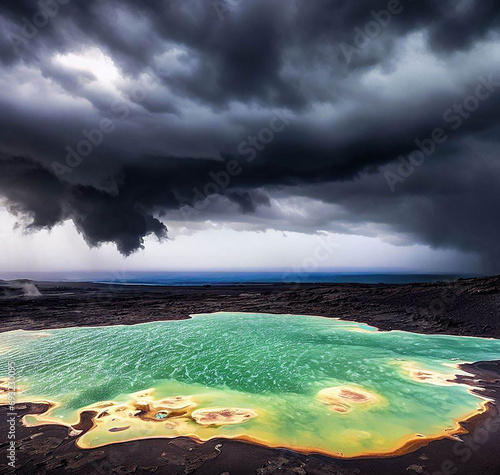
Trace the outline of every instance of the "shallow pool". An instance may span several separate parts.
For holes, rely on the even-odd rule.
[[[52,410],[40,416],[26,416],[26,423],[37,424],[51,421],[69,425],[76,424],[83,409],[96,411],[95,428],[79,437],[78,445],[86,448],[138,438],[190,436],[203,441],[215,437],[240,438],[267,445],[348,457],[372,454],[386,454],[407,450],[414,441],[453,435],[459,431],[459,422],[483,410],[486,401],[470,392],[470,387],[453,383],[458,363],[500,359],[500,340],[438,335],[422,335],[398,331],[384,332],[360,323],[308,316],[228,313],[198,315],[188,320],[149,323],[134,326],[84,327],[34,332],[17,331],[0,334],[0,368],[7,368],[8,362],[15,361],[18,384],[24,390],[17,395],[18,401],[48,401],[55,404]]]

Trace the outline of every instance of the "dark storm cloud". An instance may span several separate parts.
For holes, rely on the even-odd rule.
[[[115,242],[121,253],[128,254],[142,246],[144,236],[153,233],[160,239],[166,237],[166,227],[157,219],[153,217],[146,204],[139,204],[134,198],[123,193],[119,197],[115,197],[94,188],[80,185],[72,186],[59,180],[54,174],[29,158],[21,157],[4,158],[0,160],[0,188],[7,201],[7,205],[10,211],[17,215],[26,215],[31,219],[30,228],[49,228],[66,219],[71,219],[90,246],[94,246],[106,242]]]
[[[90,245],[113,241],[125,255],[142,246],[144,237],[150,233],[164,239],[169,215],[180,208],[187,220],[211,219],[244,221],[256,227],[315,232],[320,229],[366,233],[359,228],[369,222],[407,236],[408,241],[481,253],[490,269],[500,269],[497,245],[500,229],[494,205],[500,199],[498,158],[500,89],[499,43],[500,5],[497,1],[315,1],[247,0],[232,2],[221,17],[210,0],[62,2],[46,1],[53,9],[44,26],[30,27],[40,15],[40,4],[31,0],[0,3],[0,84],[0,191],[13,213],[32,218],[31,228],[45,228],[70,219]],[[426,140],[435,128],[443,128],[448,138],[424,164],[389,188],[384,172],[399,173],[400,160],[416,148],[415,139]],[[296,223],[271,203],[295,197],[304,211]],[[375,17],[389,19],[374,37],[358,42]],[[469,112],[463,109],[464,99],[475,95],[482,86],[478,107]],[[79,145],[90,134],[96,142],[87,155]],[[215,192],[225,197],[208,204],[203,199]],[[111,120],[108,132],[98,131],[104,118]],[[312,201],[324,204],[318,220]],[[348,61],[341,44],[353,47]],[[67,159],[68,147],[81,156]]]

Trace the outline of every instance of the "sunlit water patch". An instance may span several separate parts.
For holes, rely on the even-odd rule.
[[[10,360],[16,363],[18,383],[23,391],[17,395],[19,401],[48,401],[54,405],[46,414],[25,417],[27,424],[56,423],[76,425],[83,410],[95,410],[94,427],[79,437],[78,446],[87,448],[139,438],[189,436],[201,441],[219,437],[244,439],[263,444],[346,457],[374,454],[388,454],[407,450],[419,441],[456,434],[461,430],[458,423],[484,410],[485,400],[471,393],[469,387],[454,383],[458,362],[500,359],[500,341],[491,339],[415,334],[397,331],[381,332],[367,325],[319,317],[230,313],[197,315],[193,319],[126,326],[73,328],[35,332],[14,331],[0,334],[0,367],[5,368]]]

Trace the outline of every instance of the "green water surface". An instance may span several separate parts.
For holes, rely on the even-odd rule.
[[[254,410],[259,416],[242,424],[204,427],[189,419],[179,427],[173,429],[163,421],[147,421],[118,418],[107,420],[82,436],[79,442],[82,447],[90,447],[137,438],[188,435],[204,440],[214,437],[238,437],[269,445],[324,452],[347,457],[378,453],[393,453],[410,439],[417,437],[436,437],[457,430],[457,422],[480,410],[483,400],[469,392],[470,388],[459,384],[439,385],[412,380],[404,367],[409,363],[453,377],[456,363],[500,359],[500,340],[450,336],[413,334],[399,331],[382,332],[366,325],[333,319],[305,316],[229,313],[198,315],[191,319],[127,326],[83,327],[35,332],[14,331],[0,334],[0,368],[7,368],[8,362],[15,361],[18,383],[26,389],[18,395],[19,400],[47,400],[60,404],[49,416],[28,417],[26,422],[33,423],[54,420],[69,424],[77,423],[81,409],[106,401],[127,404],[136,392],[154,388],[153,397],[192,396],[197,409],[213,407],[236,407]],[[346,414],[338,413],[318,399],[317,394],[323,389],[347,384],[377,395],[377,404],[356,405]],[[117,426],[128,429],[115,432],[109,430]]]

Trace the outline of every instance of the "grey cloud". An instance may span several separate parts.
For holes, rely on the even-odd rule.
[[[373,19],[371,12],[387,8],[388,1],[349,2],[320,0],[313,2],[266,0],[244,1],[220,19],[211,2],[193,0],[104,2],[96,0],[59,5],[59,12],[15,53],[11,34],[20,34],[23,18],[32,19],[40,7],[36,1],[3,1],[0,6],[0,108],[0,193],[17,216],[30,216],[32,229],[51,227],[64,220],[72,220],[90,246],[113,241],[125,255],[141,247],[148,233],[165,239],[168,219],[183,208],[188,219],[198,222],[207,219],[246,222],[250,227],[315,232],[322,229],[377,234],[388,231],[407,235],[407,240],[444,248],[452,247],[482,254],[487,270],[500,268],[497,245],[500,229],[494,206],[498,201],[498,140],[500,92],[494,93],[454,131],[442,113],[474,92],[480,75],[499,74],[498,30],[500,19],[500,4],[493,0],[400,2],[404,9],[347,64],[339,46],[343,41],[352,44],[356,31]],[[415,140],[429,137],[435,127],[444,127],[450,139],[392,194],[381,172],[398,169],[398,157],[415,149]],[[64,174],[55,174],[53,162],[64,163],[68,145],[76,149],[85,131],[97,128],[104,117],[113,120],[113,129],[79,166]],[[119,73],[119,81],[100,81],[100,71],[57,64],[53,57],[67,54],[86,55],[90,47],[99,50]],[[267,127],[276,110],[290,118],[290,123],[259,151],[254,160],[237,152],[242,141],[247,151],[251,138]],[[243,170],[217,190],[221,196],[201,209],[206,186],[235,159]],[[276,200],[295,199],[303,208],[301,217],[293,217],[276,208]],[[152,74],[157,83],[142,96],[134,94],[146,74]],[[310,209],[311,200],[324,204],[325,208]]]

